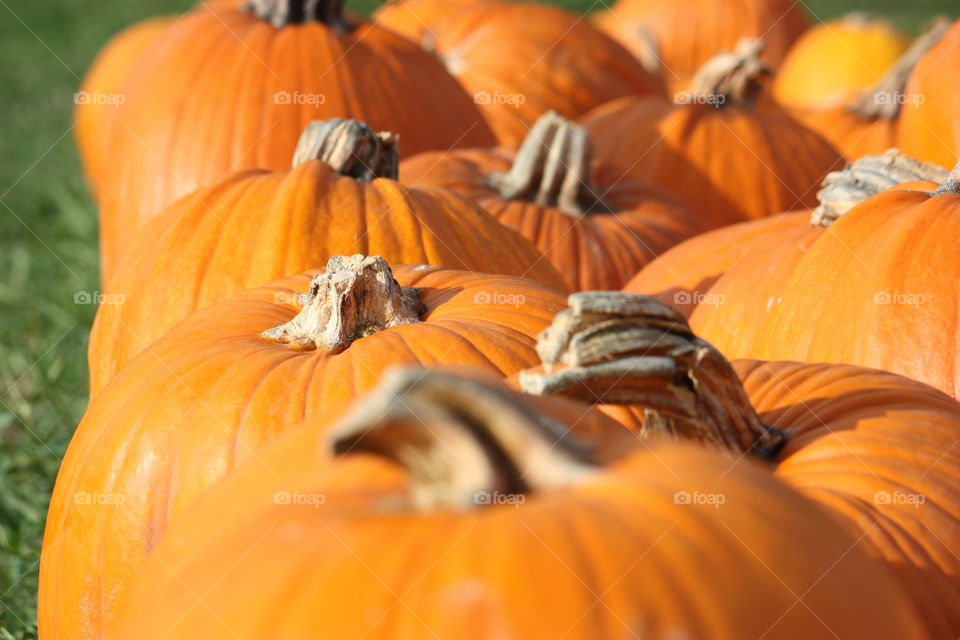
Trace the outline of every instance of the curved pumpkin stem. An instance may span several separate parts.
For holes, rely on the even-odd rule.
[[[731,106],[752,106],[762,87],[762,80],[769,75],[769,68],[759,58],[764,46],[760,39],[743,38],[738,43],[733,52],[725,52],[718,54],[706,62],[697,72],[691,82],[689,92],[697,103],[708,104],[720,108]]]
[[[524,200],[547,206],[558,208],[568,215],[578,217],[587,213],[612,211],[597,194],[592,175],[592,146],[585,129],[550,110],[539,118],[528,134],[518,151],[511,169],[505,173],[496,172],[488,176],[488,184],[506,200]]]
[[[872,87],[864,91],[851,105],[848,110],[863,119],[880,119],[893,120],[898,117],[902,106],[902,96],[914,68],[921,58],[941,40],[951,24],[949,19],[941,16],[935,19],[907,50]]]
[[[401,287],[394,279],[389,265],[379,256],[368,257],[357,254],[353,256],[334,256],[329,259],[325,273],[313,277],[308,293],[298,296],[301,311],[289,322],[263,332],[262,337],[278,343],[289,344],[300,349],[344,349],[355,340],[397,325],[416,323],[427,308],[419,298],[419,288]]]
[[[569,308],[556,316],[552,325],[538,336],[537,350],[544,365],[544,371],[523,371],[520,375],[521,389],[532,394],[562,395],[590,403],[635,405],[645,408],[644,431],[665,433],[711,443],[740,452],[751,451],[762,457],[772,457],[787,440],[784,433],[763,423],[754,410],[740,380],[725,357],[711,345],[695,336],[682,315],[652,297],[618,292],[584,292],[571,295],[568,300]]]
[[[504,390],[470,379],[420,368],[405,368],[389,373],[376,390],[358,402],[354,410],[343,419],[332,434],[333,450],[340,455],[361,452],[383,456],[400,464],[410,472],[413,503],[423,509],[446,507],[468,509],[493,502],[490,497],[497,494],[515,496],[543,489],[573,484],[597,469],[586,449],[569,435],[566,426],[527,407]]]
[[[350,27],[342,12],[344,0],[247,0],[246,8],[260,18],[269,21],[274,27],[281,28],[288,25],[309,22],[321,22],[340,33],[345,33],[349,31]]]
[[[313,121],[301,134],[293,158],[294,167],[304,162],[317,159],[326,162],[340,174],[367,182],[377,178],[397,179],[399,159],[398,146],[398,136],[388,132],[374,132],[367,124],[353,120],[333,119],[326,121]]]
[[[931,196],[934,196],[948,194],[960,194],[960,161],[949,174],[943,180],[937,190],[931,193]]]
[[[867,199],[885,190],[907,182],[923,180],[941,183],[946,179],[948,174],[947,170],[933,163],[925,163],[903,154],[897,149],[891,149],[880,155],[865,156],[848,165],[842,170],[829,173],[825,178],[817,195],[820,205],[812,212],[811,225],[828,227],[850,209]]]

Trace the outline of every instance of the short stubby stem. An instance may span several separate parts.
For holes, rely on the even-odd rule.
[[[313,277],[308,293],[298,296],[301,308],[298,314],[288,322],[263,332],[262,337],[277,343],[287,344],[302,350],[325,349],[345,349],[354,341],[391,327],[419,322],[426,308],[419,296],[419,290],[411,287],[401,287],[396,281],[388,264],[379,256],[334,256],[329,259],[325,272]]]

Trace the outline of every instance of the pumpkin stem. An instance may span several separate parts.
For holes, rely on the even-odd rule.
[[[532,201],[544,206],[556,207],[568,215],[576,217],[595,212],[613,212],[596,192],[592,177],[592,146],[584,128],[549,110],[538,119],[524,140],[509,171],[491,173],[487,179],[489,186],[498,192],[504,199]]]
[[[769,73],[769,69],[759,58],[764,46],[760,39],[743,38],[737,44],[733,52],[725,52],[718,54],[706,62],[697,72],[691,82],[689,92],[683,94],[684,100],[677,99],[678,102],[691,102],[710,105],[720,108],[731,106],[753,106],[762,86],[762,82]]]
[[[326,272],[315,276],[311,282],[308,293],[297,296],[302,310],[287,323],[265,331],[261,334],[264,338],[305,350],[346,348],[355,340],[397,325],[416,323],[426,309],[419,297],[419,288],[402,287],[397,283],[387,262],[379,256],[332,256],[327,263]]]
[[[344,0],[247,0],[246,9],[260,18],[269,21],[275,28],[281,28],[288,25],[310,22],[321,22],[339,33],[346,33],[351,29],[348,21],[344,19],[342,11]]]
[[[948,194],[960,194],[960,161],[958,163],[940,184],[940,187],[930,194],[933,196]]]
[[[949,19],[941,16],[935,19],[921,35],[917,37],[908,49],[872,87],[862,92],[847,110],[864,119],[878,119],[893,120],[898,117],[902,107],[902,97],[912,71],[921,58],[941,40],[951,24]]]
[[[570,436],[566,426],[526,406],[507,390],[447,373],[414,367],[395,370],[386,375],[377,389],[359,401],[332,433],[333,451],[339,455],[361,452],[385,456],[409,470],[412,501],[423,510],[444,507],[468,509],[495,502],[491,497],[497,494],[515,496],[574,483],[598,469],[588,451]]]
[[[397,179],[399,162],[398,145],[399,137],[389,132],[374,132],[367,124],[353,120],[333,119],[326,121],[314,121],[301,133],[293,158],[293,167],[309,160],[322,160],[335,169],[339,174],[367,182],[377,178]]]
[[[903,154],[897,149],[890,149],[883,154],[865,156],[848,165],[842,170],[829,173],[822,183],[822,188],[817,195],[820,205],[812,212],[811,225],[828,227],[850,209],[867,199],[885,190],[907,182],[922,180],[941,182],[947,178],[948,173],[944,168],[932,163],[925,163]]]
[[[763,423],[754,410],[740,380],[725,357],[710,344],[695,336],[684,318],[674,310],[649,296],[616,292],[580,292],[568,297],[569,308],[556,316],[551,326],[538,336],[537,351],[544,365],[543,371],[531,370],[520,372],[520,383],[523,390],[532,394],[562,395],[590,403],[639,405],[645,409],[644,432],[661,432],[711,443],[740,452],[750,451],[762,457],[772,457],[784,444],[786,437],[784,433]]]

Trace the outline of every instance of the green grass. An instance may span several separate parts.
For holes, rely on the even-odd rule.
[[[86,340],[96,308],[73,303],[77,291],[98,291],[96,213],[82,178],[71,130],[72,97],[83,73],[105,39],[124,26],[149,15],[182,11],[193,3],[183,0],[46,0],[0,0],[0,37],[4,59],[0,72],[4,98],[0,105],[0,319],[0,640],[34,637],[37,566],[45,509],[61,457],[86,404]],[[869,10],[889,15],[915,31],[934,14],[956,12],[954,0],[811,0],[808,5],[821,20],[849,10]],[[578,10],[602,6],[597,2],[566,0],[559,3]],[[376,3],[370,0],[350,4],[357,10],[367,10]]]

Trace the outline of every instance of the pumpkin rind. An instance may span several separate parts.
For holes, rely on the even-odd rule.
[[[347,116],[402,136],[405,153],[464,146],[492,145],[493,136],[472,100],[436,59],[394,33],[361,20],[343,34],[317,20],[278,28],[245,9],[243,1],[235,0],[204,5],[180,18],[138,64],[138,73],[127,78],[120,89],[127,100],[117,111],[110,144],[110,166],[96,187],[101,211],[101,252],[103,280],[108,283],[122,255],[133,242],[134,235],[147,221],[182,196],[222,179],[230,171],[254,168],[281,170],[286,169],[302,129],[313,120]]]
[[[586,115],[581,121],[601,154],[601,159],[633,179],[656,184],[682,196],[711,228],[815,205],[815,189],[824,175],[841,163],[840,156],[828,142],[777,107],[765,103],[762,84],[765,68],[759,58],[759,42],[743,41],[734,52],[720,53],[700,68],[689,91],[678,93],[672,102],[654,98],[627,97],[612,102]]]
[[[181,200],[146,226],[129,253],[128,264],[117,274],[109,289],[124,304],[100,306],[91,335],[89,353],[92,395],[96,395],[129,360],[188,314],[260,284],[325,263],[331,255],[360,253],[381,255],[393,264],[426,264],[522,276],[564,288],[561,277],[528,241],[504,227],[477,206],[450,191],[434,187],[408,188],[388,178],[364,182],[340,175],[322,160],[307,160],[285,173],[254,171],[238,172]],[[145,282],[163,282],[162,286],[144,286]]]
[[[416,510],[408,490],[419,479],[403,467],[416,463],[385,464],[384,459],[412,432],[451,426],[425,408],[408,419],[386,418],[400,434],[373,455],[357,453],[334,459],[319,445],[339,423],[321,417],[291,431],[262,453],[260,462],[238,469],[172,529],[140,576],[112,637],[139,640],[160,636],[253,639],[266,627],[273,637],[419,637],[662,638],[677,634],[700,638],[768,637],[780,639],[823,636],[825,627],[842,637],[906,638],[920,635],[913,612],[887,574],[832,517],[749,461],[736,461],[690,445],[633,446],[605,466],[535,486],[521,494],[490,494],[513,498],[513,503]],[[507,455],[494,468],[513,463],[527,480],[547,466],[542,456],[526,462]],[[276,495],[324,496],[321,508],[277,503]],[[577,434],[576,419],[597,413],[571,406],[562,415]],[[457,462],[460,449],[439,447],[433,455]],[[712,504],[684,504],[684,495],[713,497]],[[516,410],[535,410],[523,396],[514,396]],[[195,593],[204,593],[204,606],[195,606]]]
[[[543,113],[552,110],[567,118],[575,119],[610,100],[629,95],[662,95],[663,89],[660,77],[651,74],[621,46],[578,16],[559,7],[536,3],[489,0],[483,2],[463,3],[434,21],[433,2],[428,2],[423,22],[430,26],[419,43],[440,59],[474,99],[502,145],[519,145],[532,125]],[[406,21],[394,25],[392,12],[375,14],[378,25],[403,31]],[[418,0],[408,0],[402,4],[408,12],[417,13]],[[459,144],[464,148],[481,145]]]
[[[790,47],[807,28],[809,19],[803,6],[787,0],[675,0],[668,2],[657,0],[619,0],[609,9],[592,15],[595,24],[639,57],[646,55],[648,38],[655,44],[665,80],[673,91],[683,90],[701,66],[718,52],[731,49],[743,38],[763,38],[766,43],[763,59],[772,69],[777,67]],[[642,29],[649,29],[649,38],[643,36]]]
[[[41,565],[40,624],[44,638],[99,638],[128,582],[164,530],[190,502],[224,476],[239,460],[256,458],[256,448],[302,418],[323,412],[370,389],[390,367],[408,363],[429,367],[444,363],[474,365],[502,376],[536,364],[535,336],[565,304],[561,294],[525,279],[432,268],[403,267],[392,272],[400,286],[417,287],[426,311],[417,323],[394,326],[354,341],[346,349],[309,349],[264,338],[260,333],[290,321],[298,311],[296,294],[307,290],[312,274],[291,277],[245,293],[190,316],[133,360],[92,402],[74,436],[59,473],[47,521]],[[77,496],[124,496],[122,506],[78,502]]]
[[[658,254],[703,229],[699,219],[682,204],[679,198],[659,188],[620,177],[619,173],[591,167],[589,150],[581,158],[568,140],[555,141],[555,149],[534,136],[538,128],[556,115],[547,115],[539,120],[518,152],[502,147],[491,150],[457,150],[449,152],[420,154],[401,163],[401,179],[407,184],[436,186],[452,190],[479,204],[501,223],[532,241],[563,277],[568,288],[572,291],[618,289]],[[561,178],[584,203],[572,203],[576,211],[568,210],[555,197],[542,200],[535,192],[548,164],[560,164],[558,182]],[[529,151],[538,151],[546,155],[526,167],[535,182],[528,193],[509,194],[492,182],[495,178],[503,178],[521,166]],[[570,175],[577,164],[584,165],[585,176]]]

